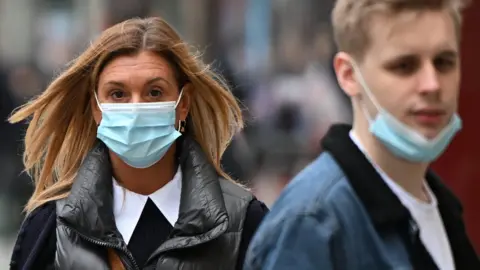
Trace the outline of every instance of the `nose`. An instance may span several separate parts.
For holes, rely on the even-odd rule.
[[[419,75],[419,90],[422,94],[426,94],[437,93],[440,89],[439,75],[438,72],[435,67],[432,63],[431,63],[424,66]]]
[[[130,102],[133,103],[140,103],[145,102],[145,101],[140,93],[132,93],[132,94]]]

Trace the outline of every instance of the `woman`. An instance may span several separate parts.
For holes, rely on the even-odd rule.
[[[24,161],[35,181],[35,190],[26,207],[28,215],[20,231],[12,258],[12,269],[138,269],[241,269],[245,252],[253,234],[267,210],[252,194],[234,183],[220,167],[220,159],[233,134],[242,127],[241,110],[222,80],[188,52],[187,46],[167,23],[159,18],[128,20],[105,31],[96,42],[74,61],[72,66],[51,83],[44,93],[17,111],[9,120],[13,123],[32,117],[26,133]]]

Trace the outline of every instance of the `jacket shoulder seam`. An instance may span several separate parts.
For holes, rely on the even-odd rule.
[[[230,181],[223,178],[219,178],[220,186],[223,194],[245,201],[250,201],[255,197],[252,193],[241,186],[234,184],[236,183],[231,183]],[[232,192],[229,187],[239,190],[239,192]]]

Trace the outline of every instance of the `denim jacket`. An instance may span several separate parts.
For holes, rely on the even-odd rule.
[[[419,238],[419,231],[409,212],[388,187],[362,153],[351,140],[348,134],[351,127],[344,125],[332,127],[323,141],[324,152],[291,181],[264,220],[251,243],[244,266],[244,270],[279,270],[288,269],[307,270],[311,269],[330,270],[401,270],[417,269],[421,270],[438,269]],[[480,269],[480,262],[467,236],[462,219],[461,205],[455,197],[433,173],[429,172],[426,177],[428,182],[438,201],[438,205],[450,243],[457,270],[470,269]]]

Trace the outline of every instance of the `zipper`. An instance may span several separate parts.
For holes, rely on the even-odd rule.
[[[84,240],[93,244],[104,247],[109,248],[115,249],[121,251],[125,256],[126,254],[127,259],[120,257],[123,263],[126,263],[127,269],[141,270],[130,251],[126,248],[124,247],[120,247],[116,245],[94,239],[85,235],[74,229],[70,227],[65,224],[62,225],[64,225],[71,230],[81,237]]]

